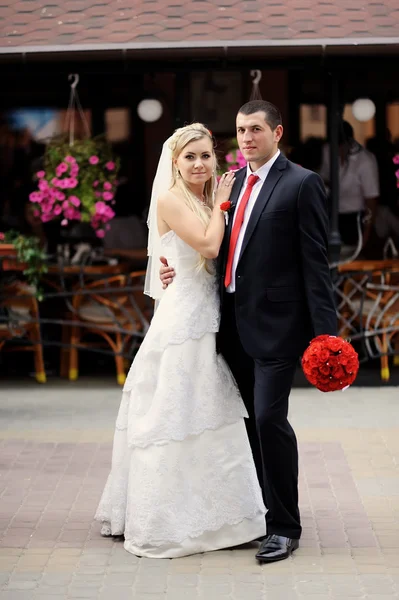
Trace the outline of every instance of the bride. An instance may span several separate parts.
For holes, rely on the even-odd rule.
[[[211,133],[201,124],[195,123],[179,129],[165,142],[154,184],[149,216],[148,265],[145,292],[157,301],[157,307],[148,332],[131,366],[124,388],[115,430],[111,470],[95,518],[102,523],[102,535],[124,535],[126,550],[138,556],[157,558],[172,558],[239,545],[264,536],[266,531],[264,506],[244,422],[247,413],[233,378],[223,358],[216,353],[216,335],[220,321],[218,290],[212,259],[217,257],[224,233],[225,219],[219,205],[229,198],[234,179],[233,172],[223,175],[215,194],[214,190],[216,162]],[[172,284],[164,292],[159,277],[159,258],[164,255],[177,274]]]

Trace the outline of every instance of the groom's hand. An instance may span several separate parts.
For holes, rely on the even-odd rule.
[[[167,289],[168,285],[172,283],[175,275],[175,272],[173,268],[168,266],[168,263],[166,258],[164,257],[160,257],[160,262],[161,260],[162,265],[160,268],[160,278],[163,285],[163,289]]]

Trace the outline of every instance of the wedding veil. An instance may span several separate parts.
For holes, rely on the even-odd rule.
[[[171,137],[164,142],[162,151],[153,183],[151,199],[147,222],[148,230],[148,244],[147,249],[148,261],[145,279],[144,289],[144,293],[159,302],[164,292],[159,275],[159,271],[161,264],[159,259],[162,253],[161,244],[161,238],[158,231],[157,214],[157,205],[159,196],[169,190],[172,183],[172,152],[170,148]]]

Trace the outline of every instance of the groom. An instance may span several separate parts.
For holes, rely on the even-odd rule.
[[[249,165],[237,171],[230,199],[232,206],[223,244],[219,256],[221,303],[221,323],[218,338],[219,349],[231,368],[248,411],[247,429],[267,512],[267,536],[262,541],[255,558],[262,562],[272,562],[287,558],[299,545],[301,530],[298,502],[298,454],[296,436],[288,420],[288,401],[298,360],[312,338],[321,334],[337,335],[337,321],[327,255],[328,223],[326,198],[322,181],[318,175],[291,162],[277,149],[283,130],[280,112],[273,104],[261,100],[248,102],[240,108],[236,120],[238,145]],[[161,270],[161,279],[166,286],[173,280],[174,270],[165,265]]]

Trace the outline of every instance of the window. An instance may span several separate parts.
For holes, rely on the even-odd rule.
[[[130,112],[128,108],[113,108],[106,110],[105,116],[105,127],[107,140],[112,143],[129,140],[130,130]]]
[[[301,105],[300,110],[300,137],[301,141],[306,141],[309,137],[326,138],[327,134],[327,108],[323,105]]]

